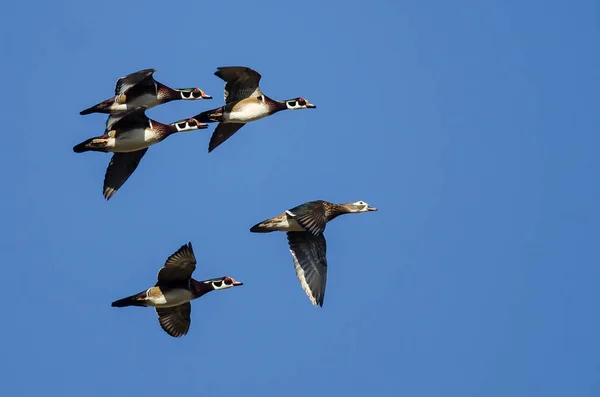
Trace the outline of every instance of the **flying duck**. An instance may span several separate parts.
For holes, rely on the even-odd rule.
[[[88,139],[74,146],[72,151],[79,153],[90,151],[114,153],[106,171],[103,189],[103,193],[106,200],[110,199],[127,180],[135,170],[149,147],[165,139],[175,133],[208,128],[208,125],[200,123],[194,119],[183,120],[169,124],[164,124],[148,118],[145,113],[146,107],[140,107],[117,114],[108,116],[104,134],[100,136]]]
[[[186,335],[190,327],[191,301],[200,297],[214,290],[221,290],[243,285],[244,284],[228,276],[202,281],[196,281],[191,276],[196,267],[196,259],[190,241],[170,256],[163,267],[158,272],[158,281],[154,286],[134,295],[112,302],[111,307],[144,306],[150,306],[155,308],[160,325],[164,331],[173,337],[180,337]]]
[[[323,306],[327,275],[326,241],[323,233],[328,222],[343,214],[377,211],[377,208],[371,207],[363,201],[341,204],[336,204],[320,200],[305,203],[286,211],[279,215],[261,222],[253,226],[250,231],[256,233],[268,233],[276,231],[287,232],[288,245],[293,258],[296,274],[303,288],[313,305]]]
[[[81,115],[96,113],[114,114],[140,106],[145,106],[151,108],[161,104],[176,100],[188,100],[213,99],[210,95],[205,94],[205,92],[198,88],[193,88],[173,89],[157,81],[153,78],[153,74],[157,69],[145,69],[125,76],[118,79],[115,88],[115,96],[80,112]]]
[[[250,68],[239,66],[219,67],[214,74],[226,82],[224,92],[225,106],[203,112],[194,117],[201,122],[219,122],[211,138],[208,149],[209,153],[224,142],[247,123],[264,118],[282,110],[312,109],[317,107],[303,98],[295,98],[284,101],[273,100],[262,93],[258,85],[262,75]]]

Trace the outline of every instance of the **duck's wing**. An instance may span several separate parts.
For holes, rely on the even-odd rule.
[[[105,175],[103,189],[103,193],[106,200],[109,200],[127,180],[137,168],[142,158],[149,148],[145,148],[140,150],[132,152],[114,153],[108,166]]]
[[[296,220],[297,223],[305,229],[315,235],[318,235],[323,233],[326,227],[327,219],[325,207],[321,201],[312,201],[300,205],[286,211],[286,214]]]
[[[250,97],[256,97],[262,95],[259,86],[261,75],[251,68],[240,66],[231,66],[227,67],[219,67],[217,71],[213,74],[226,82],[224,92],[224,97],[226,104],[244,99]]]
[[[165,264],[159,271],[157,276],[159,284],[175,284],[187,281],[191,278],[192,274],[196,267],[197,262],[193,250],[191,241],[187,244],[182,246],[166,260]]]
[[[228,139],[241,128],[246,124],[244,123],[219,123],[215,129],[210,139],[208,153],[212,152],[216,148],[223,143]]]
[[[173,337],[180,337],[186,335],[190,327],[191,321],[191,303],[188,302],[177,306],[164,308],[155,308],[160,325],[164,331]]]
[[[291,253],[293,257],[296,273],[303,289],[311,301],[313,305],[322,307],[324,298],[327,276],[326,241],[323,234],[315,235],[309,232],[286,232]]]
[[[125,94],[130,89],[134,86],[141,84],[150,84],[154,82],[152,76],[156,69],[145,69],[122,77],[117,80],[115,87],[115,96],[119,96]]]
[[[146,106],[140,106],[138,107],[121,112],[109,115],[107,118],[105,128],[105,132],[108,132],[112,130],[127,131],[136,128],[146,128],[150,126],[150,119],[146,116],[145,111],[149,108]]]

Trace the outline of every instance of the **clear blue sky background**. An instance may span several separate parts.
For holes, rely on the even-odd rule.
[[[197,1],[9,2],[0,14],[3,138],[1,239],[3,295],[0,362],[3,396],[129,396],[171,394],[194,396],[499,396],[600,396],[599,245],[599,81],[600,3],[593,1],[338,1],[318,1]],[[104,115],[79,116],[79,111],[111,96],[116,78],[143,68],[157,68],[156,79],[173,87],[198,86],[216,98],[211,101],[169,103],[147,113],[158,121],[171,122],[222,104],[223,83],[212,74],[218,66],[242,64],[255,68],[264,76],[261,85],[265,94],[281,100],[302,95],[319,107],[314,111],[285,112],[247,126],[209,156],[207,146],[212,129],[173,136],[149,150],[137,171],[109,203],[102,198],[102,181],[110,154],[73,154],[72,145],[103,132]],[[252,224],[314,198],[340,202],[364,200],[381,211],[338,218],[327,227],[329,274],[324,308],[313,308],[297,281],[284,234],[250,234]],[[198,258],[197,279],[229,275],[246,283],[240,288],[210,294],[193,302],[191,332],[176,340],[161,331],[152,308],[111,309],[110,301],[150,287],[167,256],[191,239]]]

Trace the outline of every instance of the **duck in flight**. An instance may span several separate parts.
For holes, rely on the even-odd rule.
[[[157,282],[154,286],[134,295],[112,302],[111,307],[124,307],[131,306],[154,307],[158,316],[159,324],[166,333],[173,337],[180,337],[186,335],[190,327],[191,321],[191,301],[215,290],[222,290],[243,285],[244,284],[230,277],[223,277],[201,281],[196,281],[191,277],[197,265],[191,242],[183,246],[169,257],[164,266],[158,271]]]
[[[250,231],[256,233],[268,233],[276,231],[286,232],[290,251],[293,258],[296,274],[303,289],[313,305],[323,306],[327,275],[326,241],[324,235],[326,224],[337,217],[344,214],[377,211],[377,208],[372,207],[363,201],[341,204],[336,204],[322,200],[318,200],[305,203],[286,211],[279,215],[261,222],[253,226]]]
[[[203,112],[193,118],[204,123],[213,122],[219,122],[211,138],[208,151],[209,153],[224,142],[247,123],[261,119],[283,110],[313,109],[317,107],[301,97],[280,101],[272,99],[262,93],[259,86],[261,75],[256,71],[250,68],[241,66],[232,66],[228,67],[219,67],[214,74],[226,82],[224,92],[225,106]]]
[[[145,113],[146,107],[140,107],[109,116],[107,120],[104,135],[88,139],[74,146],[72,151],[79,153],[90,151],[114,153],[106,171],[103,189],[104,199],[109,200],[134,172],[150,146],[162,141],[174,133],[190,131],[209,128],[207,124],[203,124],[194,119],[183,120],[169,124],[164,124],[148,118]]]
[[[158,105],[177,100],[191,100],[212,99],[212,96],[208,95],[199,88],[185,88],[177,89],[171,88],[155,80],[152,76],[157,69],[145,69],[117,79],[114,96],[80,112],[81,116],[93,113],[113,114],[143,106],[149,109]]]

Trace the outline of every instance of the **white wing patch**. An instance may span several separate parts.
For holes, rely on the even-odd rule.
[[[297,258],[292,250],[290,250],[291,255],[292,253],[296,273],[299,280],[303,289],[313,305],[316,306],[318,305],[313,293],[305,279],[305,273],[301,266],[300,266],[299,262]]]
[[[285,213],[292,217],[293,217],[297,216],[290,211],[290,210],[286,210]]]

